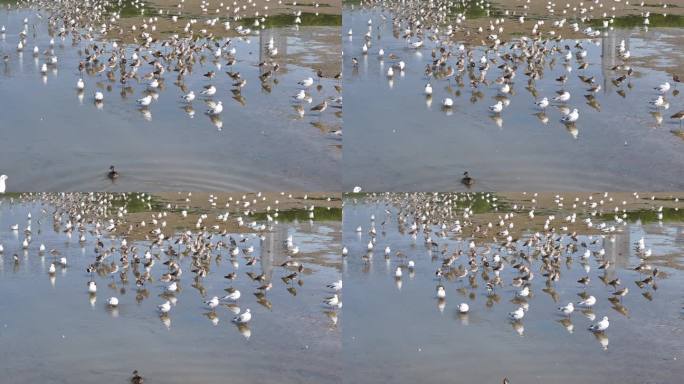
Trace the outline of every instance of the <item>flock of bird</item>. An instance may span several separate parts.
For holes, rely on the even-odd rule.
[[[606,300],[617,313],[628,315],[622,299],[633,291],[626,276],[638,276],[634,283],[645,299],[652,300],[659,281],[665,276],[652,261],[654,254],[644,236],[632,244],[638,263],[631,265],[631,271],[616,268],[616,261],[606,255],[606,243],[615,241],[617,235],[624,232],[627,221],[627,199],[620,201],[609,194],[588,194],[584,197],[566,198],[556,194],[551,207],[537,208],[538,194],[530,194],[528,205],[515,203],[492,216],[475,213],[472,208],[478,199],[493,208],[501,204],[494,194],[421,193],[401,194],[381,194],[368,194],[359,202],[371,208],[368,223],[345,231],[356,231],[360,249],[352,256],[360,258],[364,266],[370,267],[377,257],[383,258],[400,290],[405,276],[415,277],[418,266],[434,265],[435,297],[440,311],[444,310],[446,301],[455,291],[472,300],[480,293],[486,297],[486,306],[491,307],[501,301],[502,296],[507,296],[513,305],[507,316],[514,328],[521,336],[524,332],[523,319],[533,310],[535,293],[547,293],[558,306],[556,320],[572,334],[574,327],[571,318],[578,312],[590,321],[585,328],[594,333],[605,349],[608,344],[606,332],[610,325],[608,314],[596,315],[592,308],[601,300]],[[388,236],[388,231],[409,238],[416,247],[409,251],[400,245],[396,251]],[[456,306],[461,315],[473,311],[473,301],[463,301]],[[662,221],[663,207],[652,198],[652,208]],[[578,273],[580,277],[575,282],[561,279]],[[420,250],[422,244],[427,251],[427,259]],[[634,194],[635,201],[648,199]],[[350,258],[349,249],[345,247],[343,254]]]
[[[613,52],[618,63],[608,68],[606,78],[594,70],[602,65],[589,46],[599,46],[602,32],[612,28],[619,6],[629,10],[629,3],[615,3],[599,0],[572,4],[564,2],[547,2],[542,14],[535,14],[529,7],[529,0],[520,7],[493,10],[494,6],[507,7],[502,2],[494,3],[484,0],[434,0],[427,2],[419,1],[363,0],[361,7],[378,12],[370,13],[365,30],[347,30],[350,39],[362,38],[360,42],[354,41],[351,63],[354,72],[358,71],[360,58],[377,57],[381,71],[388,64],[385,75],[392,89],[395,79],[403,79],[408,71],[407,60],[424,56],[424,68],[411,68],[411,73],[423,74],[424,88],[415,92],[424,96],[429,108],[438,89],[445,89],[447,95],[441,98],[441,108],[450,115],[456,106],[454,98],[469,90],[471,104],[485,99],[485,91],[493,95],[494,103],[489,106],[490,117],[500,126],[518,88],[523,87],[531,96],[530,107],[541,122],[547,125],[549,108],[556,107],[560,112],[559,121],[568,127],[576,138],[575,123],[580,120],[580,100],[599,113],[602,85],[609,82],[623,99],[635,86],[631,79],[644,76],[631,62],[633,56],[623,38]],[[663,112],[670,108],[671,101],[679,95],[676,85],[682,81],[676,73],[652,85],[648,107],[657,127],[663,123]],[[643,24],[647,29],[651,12],[645,7],[656,7],[642,2],[631,6],[643,19]],[[487,17],[471,24],[470,12],[481,12]],[[392,49],[377,44],[397,45],[384,35],[406,43]],[[669,116],[681,124],[684,119],[684,110]],[[545,82],[544,88],[555,87],[554,93],[537,89],[537,82]],[[661,10],[666,15],[668,11],[666,4]],[[524,77],[523,86],[516,79]],[[389,24],[392,31],[386,31]]]
[[[152,119],[151,109],[160,98],[170,74],[179,93],[174,102],[192,119],[195,115],[194,102],[203,101],[206,105],[205,113],[214,125],[221,129],[225,97],[229,96],[240,106],[246,105],[245,88],[255,83],[261,92],[268,94],[283,81],[287,87],[298,87],[298,91],[290,97],[286,95],[265,99],[259,103],[278,103],[294,107],[295,119],[301,119],[308,114],[320,118],[329,106],[337,109],[336,117],[342,114],[341,74],[324,73],[321,69],[312,69],[312,74],[295,84],[291,75],[279,77],[283,64],[273,36],[269,38],[262,55],[252,55],[251,40],[268,21],[268,4],[262,10],[254,9],[251,1],[239,5],[237,1],[229,5],[219,1],[202,1],[203,15],[185,14],[185,0],[179,0],[177,7],[149,12],[140,0],[97,0],[86,3],[75,0],[60,1],[28,0],[20,3],[19,7],[29,8],[37,12],[24,19],[20,29],[9,31],[3,24],[1,31],[3,40],[14,39],[16,51],[4,52],[4,64],[9,65],[11,55],[22,55],[25,51],[32,52],[45,83],[50,70],[56,72],[60,62],[55,45],[62,47],[70,40],[78,55],[78,68],[74,68],[74,87],[81,103],[89,93],[96,108],[103,108],[108,94],[118,85],[122,99],[139,92],[134,102],[146,120]],[[127,27],[122,11],[132,5],[138,14],[133,25]],[[171,22],[174,32],[159,34],[161,22]],[[295,25],[300,25],[302,11],[295,7],[292,11]],[[40,32],[46,23],[50,43],[40,45],[44,39]],[[254,29],[242,25],[252,19]],[[220,6],[215,12],[208,12],[214,6]],[[337,130],[329,134],[340,135],[342,130]]]
[[[225,307],[233,316],[232,321],[246,338],[251,337],[250,323],[254,316],[250,307],[242,308],[255,298],[257,303],[272,311],[273,305],[269,299],[269,292],[277,286],[278,280],[291,295],[297,296],[297,287],[303,285],[306,266],[294,235],[289,235],[278,252],[287,255],[285,261],[265,271],[259,246],[278,223],[278,201],[268,201],[260,194],[229,199],[221,205],[218,196],[210,195],[207,202],[219,212],[198,213],[194,224],[183,230],[170,228],[167,224],[175,214],[184,219],[193,217],[187,210],[192,206],[192,194],[187,194],[184,206],[168,204],[160,211],[152,211],[151,196],[146,194],[98,194],[94,193],[42,194],[21,197],[18,203],[36,201],[42,204],[40,217],[33,217],[29,210],[24,222],[12,224],[9,229],[15,234],[16,242],[0,243],[0,256],[11,254],[16,266],[26,261],[19,254],[51,259],[47,273],[53,286],[60,270],[71,267],[70,259],[58,248],[48,249],[40,238],[40,226],[49,221],[54,230],[69,239],[74,238],[93,257],[83,272],[88,278],[84,291],[93,307],[100,292],[115,292],[105,302],[106,307],[115,312],[125,298],[115,294],[123,291],[129,280],[134,280],[136,289],[134,299],[139,304],[150,296],[150,291],[156,291],[161,301],[156,307],[163,325],[170,327],[172,314],[181,297],[182,287],[185,283],[197,290],[204,300],[196,305],[205,307],[209,312],[205,314],[215,326],[219,323],[218,310]],[[342,307],[341,295],[342,279],[320,287],[319,293],[329,292],[328,296],[321,298],[320,304],[333,326],[337,323],[337,310]],[[222,293],[207,291],[202,282],[212,272],[223,274],[225,284]],[[135,202],[148,207],[149,217],[139,220],[129,219],[128,205]],[[267,219],[263,222],[249,219],[257,202],[274,204],[275,208],[268,207]],[[236,234],[229,233],[225,226],[234,223],[243,228]],[[236,287],[236,282],[242,284],[242,291]],[[247,283],[240,283],[247,276]]]

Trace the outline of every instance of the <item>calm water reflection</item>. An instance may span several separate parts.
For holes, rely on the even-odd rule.
[[[452,266],[455,270],[468,263],[467,250],[473,228],[465,224],[472,219],[485,227],[490,220],[496,223],[492,233],[477,240],[476,254],[491,257],[497,253],[510,260],[514,256],[501,247],[504,237],[497,243],[492,242],[498,219],[511,212],[512,204],[504,208],[505,198],[500,203],[501,209],[465,217],[461,208],[454,211],[454,220],[459,219],[464,228],[462,235],[456,235],[454,221],[446,226],[447,236],[441,238],[439,225],[430,226],[432,239],[439,247],[425,246],[420,226],[416,238],[409,235],[411,219],[403,225],[397,225],[397,210],[408,211],[407,197],[394,195],[390,198],[345,198],[343,243],[350,250],[344,264],[345,294],[345,318],[343,338],[344,366],[355,368],[344,371],[348,382],[442,383],[452,381],[497,383],[507,376],[513,383],[586,381],[600,383],[631,382],[673,382],[683,374],[681,336],[683,332],[681,290],[684,278],[681,254],[684,249],[684,225],[675,213],[666,213],[663,222],[630,221],[612,235],[578,235],[577,244],[586,243],[592,251],[605,250],[604,260],[610,261],[605,281],[618,277],[631,292],[615,305],[606,299],[614,290],[599,279],[604,275],[594,254],[586,263],[581,263],[582,245],[570,263],[565,260],[568,253],[562,250],[560,279],[551,285],[545,283],[539,255],[532,256],[530,267],[535,276],[531,282],[532,296],[526,300],[513,299],[519,289],[511,286],[512,276],[519,276],[510,263],[499,273],[504,285],[487,294],[485,274],[491,283],[495,277],[491,270],[485,273],[477,257],[479,269],[468,278],[442,278],[441,283],[446,287],[446,300],[437,300],[435,288],[441,282],[434,276],[443,259],[462,249],[464,253]],[[581,300],[576,294],[585,290],[599,299],[592,311],[597,321],[606,314],[610,319],[610,328],[603,334],[593,334],[586,329],[592,321],[577,308],[568,320],[556,312],[556,307]],[[639,263],[634,245],[642,236],[652,255],[648,262],[660,270],[656,291],[648,286],[641,290],[634,282],[648,276],[632,270]],[[538,222],[533,226],[527,217],[529,203],[524,210],[520,205],[513,235],[521,245],[534,231],[541,231],[545,219],[555,211],[537,210]],[[508,322],[506,314],[525,302],[529,306],[524,319],[518,323]],[[372,261],[364,261],[372,227],[377,233]],[[470,304],[470,313],[460,314],[456,308],[461,301]],[[585,289],[576,281],[587,274],[592,281]],[[404,274],[399,280],[395,278],[396,267],[402,267]],[[386,245],[392,247],[389,260],[383,255]],[[483,205],[463,203],[479,212]],[[566,235],[562,247],[572,242]],[[415,263],[413,270],[407,267],[409,260]],[[551,225],[559,228],[560,222]]]
[[[4,249],[0,257],[0,288],[4,295],[0,302],[0,371],[14,383],[57,382],[84,383],[98,381],[127,383],[133,369],[139,370],[147,382],[185,383],[192,382],[215,383],[230,381],[252,383],[274,382],[340,382],[340,332],[337,313],[321,303],[332,292],[324,286],[339,279],[339,249],[340,223],[333,221],[290,222],[272,225],[273,229],[258,234],[245,232],[205,237],[213,246],[234,237],[242,250],[253,246],[254,266],[245,265],[247,258],[238,255],[239,269],[234,269],[228,249],[212,249],[207,277],[197,279],[192,271],[200,265],[191,252],[185,252],[186,245],[173,244],[180,234],[169,227],[162,231],[171,237],[167,245],[179,252],[178,257],[170,256],[166,245],[149,247],[151,241],[128,239],[130,267],[123,268],[120,237],[101,236],[104,247],[94,254],[97,241],[92,223],[86,224],[82,243],[77,230],[70,238],[64,231],[67,217],[53,227],[54,206],[39,202],[14,204],[4,197],[0,202],[0,242]],[[212,312],[202,302],[214,296],[223,296],[228,285],[238,289],[243,293],[237,304],[243,311],[249,307],[254,316],[247,327],[238,327],[231,322],[236,308],[222,305]],[[300,278],[287,284],[280,278],[297,269],[280,267],[289,252],[283,247],[289,235],[301,251],[293,258],[305,266]],[[160,281],[167,260],[175,260],[184,273],[178,282],[178,291],[172,294],[164,291],[169,284]],[[133,253],[141,257],[149,249],[157,264],[147,268],[133,263]],[[21,247],[29,211],[31,218],[32,241],[27,251]],[[108,254],[92,276],[86,270],[96,256]],[[256,287],[270,282],[273,286],[262,299],[254,295]],[[136,285],[136,272],[149,271],[151,278],[142,286]],[[171,300],[172,308],[167,316],[160,316],[156,306]],[[89,296],[86,284],[91,278],[97,283],[97,293]],[[111,295],[119,298],[118,308],[109,308],[106,303]],[[251,281],[246,272],[265,275],[264,282]],[[153,229],[151,216],[145,215],[150,227],[135,236],[143,236]],[[232,283],[223,276],[235,270],[238,276]],[[50,263],[57,263],[56,274],[49,274]],[[60,257],[68,259],[66,268],[59,265]],[[13,224],[20,224],[17,232],[10,229]],[[47,251],[39,252],[39,245],[44,244]],[[164,218],[170,223],[175,212]]]
[[[422,49],[411,49],[405,37],[409,25],[404,21],[401,28],[393,28],[393,13],[376,9],[348,8],[344,9],[344,30],[353,32],[343,37],[346,107],[345,189],[350,190],[358,184],[368,191],[435,190],[464,189],[459,180],[466,169],[477,179],[476,190],[677,190],[682,188],[681,167],[684,162],[683,141],[672,132],[679,132],[679,122],[669,117],[682,108],[682,98],[675,86],[666,96],[670,109],[656,108],[648,102],[658,97],[654,87],[667,81],[684,68],[684,57],[681,53],[683,31],[677,28],[615,29],[595,38],[588,38],[580,33],[578,38],[544,43],[547,50],[559,47],[559,53],[549,55],[538,65],[542,72],[541,78],[529,83],[526,74],[532,68],[522,59],[511,66],[515,72],[510,93],[503,95],[495,79],[503,73],[498,67],[504,63],[504,57],[524,57],[521,49],[509,49],[519,36],[501,36],[507,43],[500,49],[487,55],[490,66],[485,82],[477,84],[481,71],[477,68],[466,69],[460,77],[455,69],[463,32],[454,32],[453,42],[443,45],[452,53],[443,72],[454,71],[448,76],[435,70],[432,79],[424,73],[439,56],[440,41],[430,41],[435,31],[424,29]],[[571,92],[571,99],[564,105],[570,110],[577,107],[580,118],[575,124],[563,124],[559,103],[552,103],[544,112],[533,103],[544,97],[553,98],[560,89]],[[627,69],[613,71],[611,67],[624,62],[618,56],[618,48],[622,40],[632,55],[628,63],[634,74],[618,86],[612,83]],[[485,50],[478,41],[486,39],[485,33],[471,36],[465,46],[478,67]],[[517,28],[515,18],[505,20],[506,31],[520,29],[529,34],[532,22]],[[493,113],[488,109],[499,101],[507,105],[501,113]],[[563,58],[566,46],[571,48],[573,58],[566,63]],[[433,90],[432,97],[425,97],[424,88],[429,81]],[[453,100],[453,107],[444,109],[441,102],[448,97]],[[585,84],[578,76],[595,80],[593,85]],[[582,60],[573,56],[583,50],[587,57]],[[568,79],[564,85],[556,81],[564,74]],[[557,29],[564,35],[571,35],[567,27]],[[370,45],[367,55],[362,53],[363,44]],[[493,18],[483,18],[480,25],[487,25]],[[401,61],[406,65],[402,72],[396,68]],[[390,79],[387,74],[390,67],[396,67]],[[371,29],[370,43],[363,37]],[[587,63],[586,69],[578,69],[583,61]],[[600,86],[596,94],[587,90]],[[382,59],[378,54],[380,49],[385,50]]]

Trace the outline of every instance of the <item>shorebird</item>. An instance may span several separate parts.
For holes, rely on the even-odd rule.
[[[171,304],[169,300],[166,300],[165,302],[157,307],[159,311],[163,314],[164,314],[168,313],[171,309]]]
[[[232,321],[237,324],[246,324],[250,322],[252,317],[250,309],[248,308],[242,313],[235,317],[234,317]]]
[[[502,101],[498,101],[497,103],[489,107],[490,111],[491,111],[494,113],[500,113],[503,109],[503,103]]]
[[[8,178],[8,176],[3,174],[1,175],[0,176],[0,194],[4,194],[6,191],[6,181]]]
[[[184,101],[188,103],[193,101],[195,98],[195,93],[192,91],[190,91],[190,92],[186,94],[181,96],[181,97]]]
[[[145,107],[150,105],[152,101],[152,96],[150,95],[148,95],[144,97],[137,100],[137,103],[141,106]]]
[[[574,311],[574,306],[572,302],[571,302],[564,306],[558,307],[558,311],[560,311],[563,315],[568,316]]]
[[[222,101],[215,102],[211,101],[207,101],[207,104],[209,108],[205,113],[211,116],[216,116],[220,114],[223,110],[223,108]]]
[[[561,121],[565,123],[572,123],[576,122],[579,118],[579,112],[577,108],[574,108],[568,115],[561,117]]]
[[[330,284],[326,285],[326,287],[335,290],[333,291],[338,291],[342,290],[343,284],[342,280],[341,279],[339,280],[334,282]]]
[[[509,313],[509,318],[512,320],[516,321],[520,320],[524,317],[525,313],[523,308],[521,306],[514,311]]]
[[[592,324],[588,329],[593,332],[602,332],[606,330],[609,326],[610,324],[607,316],[604,316],[601,321],[595,324]]]
[[[544,109],[548,107],[549,105],[549,101],[547,97],[545,97],[535,102],[535,106],[536,104],[539,108]]]

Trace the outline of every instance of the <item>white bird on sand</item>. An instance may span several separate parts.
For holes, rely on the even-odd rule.
[[[565,315],[568,316],[574,311],[574,306],[572,302],[571,302],[564,306],[558,307],[558,310]]]
[[[251,319],[252,317],[250,309],[246,309],[243,313],[235,317],[232,321],[237,324],[244,324],[248,323]]]
[[[597,322],[596,324],[592,324],[588,329],[593,332],[602,332],[606,330],[609,326],[608,316],[604,316],[601,321]]]
[[[514,311],[509,313],[509,318],[513,320],[521,320],[524,316],[525,315],[523,307],[520,307]]]
[[[119,302],[118,298],[114,297],[110,297],[107,302],[108,306],[113,307],[117,307],[119,303]]]
[[[459,314],[460,313],[467,313],[469,310],[469,305],[466,303],[460,303],[458,307]]]

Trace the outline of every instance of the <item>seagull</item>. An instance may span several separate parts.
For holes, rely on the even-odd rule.
[[[535,103],[539,108],[544,109],[548,107],[549,103],[549,101],[547,97],[545,97]]]
[[[157,307],[161,313],[168,313],[171,309],[171,304],[169,300],[166,300],[165,302]]]
[[[308,77],[298,82],[298,84],[307,88],[313,85],[314,81],[312,77]]]
[[[490,111],[494,112],[495,113],[500,113],[503,109],[503,103],[502,101],[498,101],[497,103],[489,107]]]
[[[194,91],[190,91],[190,92],[186,94],[181,96],[182,99],[186,102],[191,102],[195,99],[195,95]]]
[[[208,101],[207,104],[209,108],[206,112],[207,114],[211,116],[215,116],[219,115],[222,111],[223,110],[222,101],[218,101],[217,103],[212,101]]]
[[[574,108],[568,115],[561,117],[561,121],[565,123],[573,123],[577,121],[579,117],[579,113],[577,108]]]
[[[235,289],[231,291],[220,300],[227,300],[236,301],[241,297],[241,293],[239,290]]]
[[[515,320],[521,320],[524,316],[525,315],[523,307],[520,307],[514,311],[509,313],[508,315],[510,319]]]
[[[445,288],[441,285],[440,284],[437,288],[437,297],[440,299],[444,299],[446,296],[446,292]]]
[[[209,308],[213,310],[215,308],[219,305],[219,299],[217,296],[213,296],[211,299],[204,302]]]
[[[6,181],[8,178],[8,176],[4,174],[3,174],[1,175],[0,176],[0,194],[4,194],[6,190]]]
[[[583,300],[578,302],[577,304],[582,307],[589,308],[595,305],[596,301],[597,301],[595,297],[593,296],[589,296],[589,297]]]
[[[151,104],[152,100],[152,95],[148,95],[144,97],[137,100],[137,103],[142,106],[148,106]]]
[[[428,96],[432,95],[433,91],[432,87],[430,83],[427,83],[425,86],[424,90],[424,94]]]
[[[458,309],[459,313],[463,313],[463,314],[468,312],[469,310],[469,305],[466,303],[460,303],[458,307]]]
[[[169,292],[176,292],[178,289],[177,284],[178,283],[174,281],[166,287],[166,291]]]
[[[205,86],[203,91],[200,92],[202,95],[213,96],[216,92],[217,91],[215,86],[211,85],[206,85],[208,86]]]
[[[79,78],[76,84],[77,89],[79,90],[83,90],[85,88],[85,84],[82,78]]]
[[[671,86],[669,82],[664,82],[666,83],[661,84],[654,88],[656,90],[662,94],[666,93],[670,90]]]
[[[119,303],[119,302],[118,298],[114,297],[110,297],[107,302],[108,306],[113,307],[117,307]]]
[[[102,102],[104,98],[104,96],[102,92],[98,91],[96,91],[94,95],[95,101],[98,102]]]
[[[609,326],[608,316],[604,316],[601,321],[595,324],[592,324],[588,329],[593,332],[602,332],[606,330]]]
[[[447,97],[448,98],[443,99],[442,104],[443,106],[447,108],[451,108],[453,105],[453,101],[452,99]]]
[[[92,294],[96,293],[97,291],[97,286],[95,282],[96,281],[89,281],[88,284],[88,292]]]
[[[252,317],[250,309],[246,309],[243,313],[235,317],[234,317],[232,321],[237,324],[246,324],[250,321]]]
[[[337,281],[327,285],[326,287],[334,290],[335,291],[339,291],[342,289],[343,285],[343,281],[341,279]]]
[[[574,306],[572,302],[571,302],[564,306],[558,307],[558,310],[565,315],[568,316],[574,311]]]
[[[557,94],[559,95],[553,98],[554,101],[563,102],[567,102],[571,97],[570,93],[566,91],[558,91]]]

